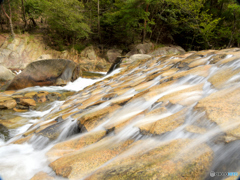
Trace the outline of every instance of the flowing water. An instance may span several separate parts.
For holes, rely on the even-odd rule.
[[[164,61],[157,57],[151,59],[136,67],[134,67],[126,73],[121,73],[121,69],[116,70],[106,77],[99,80],[95,80],[80,78],[64,87],[33,87],[24,89],[20,91],[38,91],[40,90],[51,91],[69,90],[79,92],[65,101],[56,101],[50,104],[48,108],[44,111],[31,111],[24,113],[16,113],[16,115],[27,118],[28,122],[24,126],[10,131],[11,139],[6,142],[0,139],[0,176],[5,180],[13,180],[17,179],[22,180],[31,179],[38,171],[43,171],[58,179],[65,179],[57,175],[49,166],[48,160],[45,154],[56,144],[72,138],[78,138],[89,133],[96,132],[100,130],[109,130],[109,139],[99,144],[93,144],[81,149],[82,152],[88,151],[131,139],[135,141],[145,140],[143,144],[130,148],[125,152],[101,165],[96,170],[103,168],[118,158],[124,158],[140,152],[146,152],[156,147],[167,143],[177,139],[194,139],[193,143],[181,150],[176,158],[181,157],[181,153],[191,152],[193,148],[202,143],[206,143],[214,151],[214,159],[209,170],[217,172],[238,172],[240,168],[240,154],[239,147],[240,143],[238,140],[228,143],[224,143],[218,139],[224,134],[223,129],[225,131],[230,130],[240,125],[240,121],[232,121],[220,127],[214,122],[209,120],[204,111],[197,111],[195,108],[198,102],[202,99],[221,90],[227,90],[226,93],[230,93],[239,88],[240,72],[240,58],[233,61],[227,62],[227,60],[236,56],[229,54],[212,65],[213,58],[218,55],[210,53],[202,56],[193,58],[196,64],[195,68],[211,65],[208,73],[206,74],[204,69],[201,69],[181,75],[182,72],[189,71],[187,67],[179,65],[178,57],[172,56],[168,61]],[[131,99],[114,111],[103,121],[88,132],[84,129],[79,128],[76,117],[70,116],[59,124],[58,130],[61,132],[57,138],[53,140],[38,134],[33,135],[28,143],[18,144],[11,143],[20,138],[23,133],[32,128],[32,125],[39,124],[42,126],[51,122],[61,116],[62,107],[69,102],[70,112],[80,111],[81,116],[100,111],[114,104],[129,99]],[[163,133],[144,133],[140,127],[143,127],[150,123],[165,121],[166,118],[181,112],[183,112],[185,116],[184,122],[174,128]],[[97,104],[88,108],[84,110],[78,109],[82,105],[75,102],[91,99],[94,94],[98,94],[103,102]],[[226,77],[223,82],[217,81],[215,86],[211,83],[216,74],[227,71],[229,69],[235,73]],[[203,133],[195,133],[190,131],[186,131],[186,128],[193,125],[197,126],[201,129],[204,129]],[[176,72],[159,73],[159,72],[177,68],[178,76],[169,80],[167,77],[176,74]],[[117,93],[124,84],[124,92],[109,98],[104,98],[104,95],[111,93]],[[161,113],[147,114],[160,108],[165,108]],[[107,78],[119,73],[121,74],[116,78],[105,80]],[[91,173],[79,177],[79,179],[84,179],[92,175]],[[212,177],[206,176],[206,179],[221,179],[218,177]],[[160,73],[149,80],[148,76]],[[138,93],[146,91],[142,96],[137,97]],[[110,130],[120,124],[120,129]],[[87,87],[98,82],[98,86]],[[185,56],[181,61],[188,60]],[[173,82],[163,86],[160,85],[166,83]],[[96,98],[92,103],[97,102]]]

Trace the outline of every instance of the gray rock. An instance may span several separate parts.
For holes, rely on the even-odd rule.
[[[22,89],[27,87],[38,86],[47,86],[56,85],[57,79],[60,78],[66,82],[73,81],[80,75],[76,74],[79,72],[79,67],[75,62],[65,59],[50,59],[48,60],[42,60],[33,62],[29,64],[28,65],[21,73],[14,78],[9,85],[6,90],[11,90]]]
[[[185,50],[179,46],[173,46],[171,47],[161,47],[154,50],[153,52],[149,53],[149,55],[156,56],[162,55],[160,56],[171,54],[185,53]]]
[[[49,54],[45,54],[41,55],[38,59],[39,60],[48,59],[52,59],[52,56]]]
[[[0,64],[3,64],[8,61],[8,57],[11,52],[10,50],[6,49],[4,49],[0,48]]]
[[[17,52],[13,51],[12,51],[6,59],[5,58],[4,66],[8,68],[19,68],[19,66],[22,62],[22,59],[21,61],[20,56]]]
[[[7,49],[12,50],[10,51],[15,51],[16,48],[19,44],[20,40],[16,38],[9,44],[8,43]]]
[[[153,57],[151,55],[143,54],[135,54],[131,56],[130,57],[125,59],[124,62],[124,63],[128,63],[126,64],[131,63],[132,63],[132,62],[145,59]]]
[[[8,69],[3,66],[0,65],[0,81],[8,81],[12,80],[15,76],[13,72],[12,74],[12,71]]]
[[[15,51],[19,54],[21,55],[23,52],[25,47],[25,43],[24,40],[21,40],[19,45],[17,46]]]
[[[95,60],[97,57],[93,48],[93,46],[90,46],[86,48],[81,52],[81,56],[84,57],[85,57],[91,60]]]
[[[118,49],[111,49],[107,51],[107,57],[108,61],[112,63],[116,60],[118,56],[121,56],[122,50]]]
[[[126,54],[126,56],[131,56],[135,54],[146,54],[150,52],[153,48],[154,45],[151,43],[145,43],[143,44],[139,44],[134,47],[131,51]]]

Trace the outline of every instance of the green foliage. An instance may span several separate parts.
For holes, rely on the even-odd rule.
[[[101,34],[102,44],[110,46],[118,44],[124,49],[128,49],[128,45],[134,43],[138,43],[146,37],[157,44],[177,44],[188,50],[196,50],[212,48],[214,49],[237,46],[240,46],[240,7],[235,0],[142,0],[82,0],[24,0],[25,15],[29,26],[33,25],[35,29],[43,27],[47,30],[51,43],[60,49],[64,49],[68,46],[74,47],[80,52],[83,48],[81,40],[95,41]],[[23,16],[21,10],[23,10],[21,4],[21,0],[11,1],[12,18],[17,27],[19,32],[21,27],[19,19]],[[9,8],[5,1],[4,6],[8,14]],[[100,18],[100,34],[98,31],[98,18]],[[98,10],[98,1],[101,6]]]
[[[154,24],[154,19],[149,19],[150,12],[147,12],[146,8],[149,4],[152,1],[148,0],[131,0],[123,1],[117,0],[113,5],[115,8],[104,14],[103,17],[102,21],[103,27],[107,27],[104,30],[110,34],[113,41],[116,40],[119,42],[124,42],[121,40],[129,41],[129,43],[133,42],[141,36],[142,31],[146,28],[146,32],[151,32],[151,30],[150,26]],[[128,39],[124,38],[128,36]],[[145,27],[145,23],[146,21],[146,25]]]
[[[154,44],[154,49],[159,49],[157,48],[165,47],[165,45],[163,44],[156,44],[155,46]]]
[[[77,44],[73,45],[74,49],[78,51],[79,53],[87,47],[88,46],[78,43],[80,44]]]
[[[33,21],[33,23],[40,18],[44,19],[48,26],[48,30],[50,34],[51,40],[55,42],[53,43],[60,48],[58,49],[63,49],[66,44],[76,42],[77,40],[87,38],[91,31],[87,23],[83,14],[84,8],[83,4],[77,0],[67,0],[69,1],[63,0],[26,0],[25,4],[25,11],[29,19]]]
[[[38,18],[41,16],[44,10],[44,0],[43,1],[37,0],[26,0],[24,6],[25,4],[25,11],[29,18],[37,19]]]
[[[45,17],[50,27],[50,29],[54,30],[58,33],[59,33],[68,38],[69,38],[69,36],[77,38],[84,38],[88,37],[88,33],[90,33],[90,29],[86,22],[84,21],[84,17],[81,12],[84,10],[83,4],[77,0],[67,0],[69,1],[61,0],[52,0],[47,2],[46,1],[45,8],[44,17]]]

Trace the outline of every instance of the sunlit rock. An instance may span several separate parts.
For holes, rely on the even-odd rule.
[[[176,68],[172,68],[168,70],[163,72],[161,75],[164,77],[172,75],[178,71],[180,69]]]
[[[119,109],[121,107],[118,105],[115,105],[111,106],[107,106],[107,107],[94,110],[95,109],[90,110],[90,112],[85,114],[81,116],[82,115],[81,114],[77,116],[80,116],[78,119],[79,123],[79,126],[83,129],[89,131],[96,127],[105,121],[106,121],[110,114],[115,111]],[[75,117],[74,115],[73,117]]]
[[[191,125],[189,125],[185,127],[185,129],[187,132],[199,134],[203,134],[207,132],[208,131],[204,128],[202,128],[197,126]]]
[[[28,141],[32,138],[33,134],[25,137],[21,137],[18,139],[12,142],[14,144],[22,144],[28,142],[30,142]]]
[[[172,115],[170,115],[166,117],[165,115],[163,116],[155,117],[150,120],[150,122],[146,121],[147,122],[140,122],[138,126],[142,134],[150,134],[159,135],[172,131],[183,124],[184,122],[187,110],[188,109],[184,109]],[[151,122],[152,121],[154,122]]]
[[[1,98],[0,96],[0,109],[7,109],[5,108],[10,109],[14,109],[12,108],[16,107],[17,103],[14,99],[8,98]]]
[[[240,139],[240,124],[239,119],[240,113],[239,98],[240,90],[239,86],[235,86],[230,88],[221,90],[210,95],[199,101],[195,108],[197,110],[206,112],[206,117],[211,121],[215,122],[227,135],[232,136],[238,139]],[[221,132],[217,132],[215,133],[219,133]]]
[[[209,61],[210,61],[211,64],[214,64],[226,58],[227,58],[227,54],[217,54],[213,56],[212,56]]]
[[[133,142],[133,140],[129,140],[121,142],[118,142],[113,139],[115,138],[104,138],[104,139],[98,142],[94,145],[87,147],[79,151],[77,151],[62,157],[51,163],[50,166],[56,173],[58,175],[60,175],[64,177],[68,177],[70,179],[80,179],[89,174],[93,172],[97,169],[102,165],[122,152]]]
[[[157,102],[168,101],[172,103],[173,104],[180,104],[185,106],[190,105],[201,99],[203,94],[203,84],[198,84],[200,85],[191,86],[188,85],[178,86],[178,88],[174,88],[174,87],[168,91],[164,92],[162,97],[157,100]]]
[[[109,163],[97,170],[93,174],[86,178],[87,180],[110,179],[114,180],[121,179],[204,179],[213,159],[213,153],[211,149],[205,144],[194,144],[194,141],[187,139],[179,139],[168,142],[165,142],[153,145],[153,147],[150,147],[150,143],[146,141],[134,143],[130,149]]]
[[[70,154],[84,147],[92,144],[95,143],[100,140],[106,135],[106,131],[104,130],[99,130],[101,131],[96,131],[89,133],[83,134],[76,137],[67,141],[62,142],[57,144],[47,152],[48,159],[52,162],[54,160],[64,155]]]
[[[50,176],[46,173],[42,171],[34,175],[31,179],[32,180],[55,180],[55,178],[51,176]]]
[[[33,92],[35,91],[31,92],[26,92],[28,93],[24,94],[24,97],[29,98],[33,98],[36,94],[37,96],[38,92]]]
[[[233,79],[232,80],[231,82],[231,78],[235,78],[234,77],[235,75],[240,73],[240,69],[238,68],[239,69],[234,69],[234,67],[232,68],[223,68],[215,73],[209,78],[209,82],[212,83],[215,88],[220,89],[227,85],[229,85],[227,84],[236,81]],[[237,81],[238,79],[235,80]]]
[[[9,129],[13,129],[24,125],[27,121],[27,119],[22,117],[16,117],[14,118],[1,120],[0,118],[0,124],[1,124],[8,128]]]
[[[20,99],[20,104],[28,106],[36,106],[36,104],[35,100],[31,99],[24,99],[26,98],[22,99],[24,98]]]

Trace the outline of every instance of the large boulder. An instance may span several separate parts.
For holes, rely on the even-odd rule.
[[[86,48],[81,52],[81,56],[84,57],[85,57],[91,60],[95,60],[97,57],[95,52],[93,46],[90,46]]]
[[[185,53],[185,51],[182,47],[178,46],[173,46],[169,47],[161,47],[154,50],[153,52],[147,54],[154,56],[157,56],[161,55],[161,56],[165,55],[174,54]]]
[[[37,86],[63,85],[61,84],[63,83],[67,84],[67,82],[75,80],[78,76],[79,70],[80,69],[78,65],[72,61],[64,59],[51,59],[47,60],[42,60],[33,62],[28,65],[23,71],[23,72],[15,77],[6,89],[7,90],[13,90],[20,89],[28,87]],[[62,83],[60,84],[56,84],[60,82]]]
[[[12,80],[15,76],[12,72],[12,71],[3,66],[0,65],[0,81],[7,81]]]
[[[143,54],[135,54],[129,57],[130,58],[126,58],[123,60],[123,64],[130,64],[136,61],[140,61],[146,59],[148,59],[152,57],[151,55]]]
[[[131,56],[135,54],[145,54],[149,53],[153,48],[155,46],[151,43],[143,43],[145,44],[139,44],[134,47],[134,49],[133,47],[131,51],[126,54],[126,56]]]
[[[121,56],[122,50],[118,49],[111,49],[107,51],[107,58],[110,63],[116,62],[115,61],[119,55],[120,56]]]

